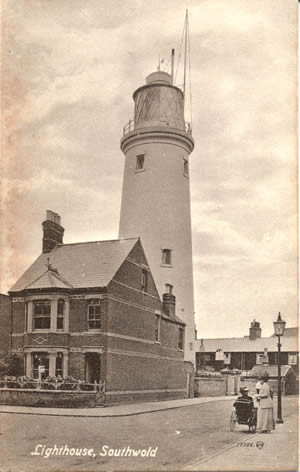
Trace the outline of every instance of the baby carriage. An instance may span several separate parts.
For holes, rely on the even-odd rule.
[[[247,396],[248,390],[242,392],[242,396],[237,399],[234,404],[235,410],[231,413],[230,422],[230,431],[234,431],[237,424],[246,425],[248,426],[250,432],[255,432],[257,423],[257,409],[253,407],[253,402],[252,398]]]

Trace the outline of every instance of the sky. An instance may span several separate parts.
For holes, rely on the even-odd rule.
[[[124,161],[119,145],[123,127],[133,115],[132,91],[143,84],[147,75],[157,69],[158,57],[168,58],[173,46],[178,54],[185,13],[188,7],[190,28],[193,135],[196,144],[190,160],[190,171],[195,307],[195,315],[198,337],[246,336],[252,319],[260,320],[264,336],[273,334],[273,322],[280,310],[289,327],[297,324],[297,277],[296,58],[297,0],[291,0],[123,0],[3,0],[2,71],[2,107],[0,214],[1,219],[0,248],[0,292],[5,293],[41,252],[42,231],[41,224],[48,208],[60,214],[65,231],[64,243],[118,238],[119,219]]]

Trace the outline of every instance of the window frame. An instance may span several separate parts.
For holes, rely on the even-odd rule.
[[[136,165],[135,170],[136,172],[140,172],[145,170],[145,153],[141,153],[141,154],[136,155]]]
[[[224,352],[224,365],[230,365],[231,363],[231,353],[229,352]]]
[[[56,326],[56,330],[60,331],[64,331],[65,325],[65,300],[61,298],[57,300],[57,313]],[[62,313],[59,313],[59,304],[62,304],[63,308],[63,309]],[[62,320],[62,327],[58,327],[58,321],[61,320]]]
[[[188,178],[189,178],[189,160],[185,158],[183,158],[183,175]]]
[[[161,265],[164,266],[168,266],[168,267],[172,266],[172,249],[168,248],[164,248],[160,251],[162,251],[161,260]]]
[[[41,299],[39,300],[33,300],[32,309],[32,331],[45,331],[50,330],[51,326],[51,300],[49,299]],[[45,313],[36,313],[36,308],[38,305],[45,306],[49,306],[49,313],[43,314]],[[42,327],[36,327],[35,325],[37,320],[40,320],[41,322]],[[48,320],[46,328],[44,325],[45,323],[45,320]]]
[[[183,351],[184,349],[184,329],[181,325],[178,329],[178,335],[177,346],[178,350]]]
[[[262,365],[263,363],[264,353],[262,352],[258,352],[260,353],[256,353],[256,365]]]
[[[161,319],[160,315],[156,314],[155,313],[155,318],[154,333],[155,341],[156,343],[160,343],[160,333],[161,323]]]
[[[87,330],[90,331],[97,331],[101,330],[101,299],[97,298],[93,298],[88,301],[87,312]],[[95,308],[94,313],[91,313],[92,310],[89,309],[94,308]],[[93,327],[89,327],[91,323],[93,323]],[[99,309],[99,313],[96,313],[97,309]]]
[[[288,355],[288,365],[297,365],[298,355],[297,357],[297,352],[289,352]],[[290,360],[294,359],[293,360],[293,361]]]
[[[148,271],[146,269],[142,269],[141,280],[141,288],[142,292],[147,293],[148,291]]]

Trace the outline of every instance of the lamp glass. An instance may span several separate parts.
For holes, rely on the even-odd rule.
[[[273,322],[275,335],[278,336],[282,336],[284,332],[286,322],[282,320],[281,319],[280,314],[276,322]]]

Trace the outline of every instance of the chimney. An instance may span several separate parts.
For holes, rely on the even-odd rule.
[[[56,213],[50,210],[46,210],[46,220],[42,223],[43,229],[43,253],[47,253],[51,251],[57,244],[63,244],[63,239],[64,229],[61,225],[61,217]]]
[[[260,323],[258,322],[254,319],[251,323],[249,331],[249,338],[250,340],[254,340],[258,338],[261,338],[261,332]]]
[[[166,289],[166,293],[163,294],[163,313],[165,313],[169,317],[174,319],[175,315],[176,307],[176,298],[174,294],[172,293],[173,287],[170,283],[165,285]]]

